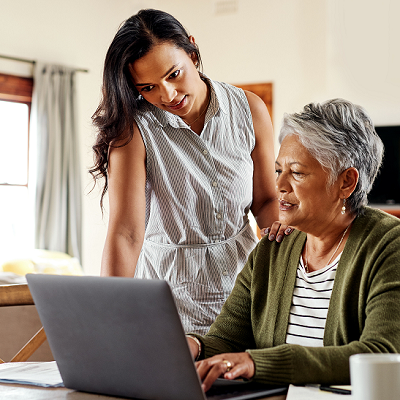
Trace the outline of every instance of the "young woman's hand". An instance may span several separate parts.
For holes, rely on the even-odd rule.
[[[231,353],[221,354],[196,362],[197,371],[202,382],[202,387],[204,392],[208,391],[217,378],[222,377],[226,379],[232,380],[239,377],[243,378],[250,379],[254,376],[255,370],[254,362],[249,353],[243,352],[239,353]]]
[[[276,240],[276,242],[280,243],[283,239],[285,235],[290,235],[293,231],[294,229],[286,225],[282,225],[279,221],[275,221],[272,225],[272,226],[264,229],[260,229],[261,238],[267,235],[268,235],[268,240],[272,241]]]

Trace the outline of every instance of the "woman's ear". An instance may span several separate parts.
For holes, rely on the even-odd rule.
[[[341,177],[342,180],[340,189],[342,193],[344,198],[348,198],[352,194],[356,187],[359,179],[359,174],[358,170],[354,167],[351,167],[342,172]]]
[[[197,56],[196,52],[192,52],[191,56],[190,56],[193,62],[196,67],[197,68],[199,64],[198,56]],[[190,43],[197,47],[195,40],[193,36],[189,36]]]
[[[197,68],[199,64],[197,54],[194,52],[192,53],[190,58],[191,58],[196,68]]]

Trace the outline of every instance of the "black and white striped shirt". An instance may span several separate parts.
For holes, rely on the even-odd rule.
[[[286,339],[286,343],[315,347],[322,347],[327,314],[337,268],[341,254],[339,254],[335,260],[324,268],[307,274],[301,257],[300,262],[297,272],[290,313]]]

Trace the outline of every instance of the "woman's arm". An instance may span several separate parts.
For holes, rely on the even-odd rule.
[[[270,116],[267,108],[264,102],[252,92],[245,91],[252,115],[254,131],[256,139],[256,144],[251,155],[254,165],[253,188],[253,202],[251,209],[260,230],[261,237],[267,234],[270,241],[275,240],[280,243],[285,235],[289,235],[294,230],[286,225],[282,225],[278,220],[278,204],[275,187],[275,164],[274,141],[274,133]]]
[[[239,276],[232,292],[208,334],[200,339],[203,345],[205,357],[220,355],[219,359],[231,361],[229,353],[247,351],[255,365],[254,380],[269,384],[295,383],[349,384],[349,357],[353,354],[367,352],[400,352],[400,319],[393,317],[400,314],[400,275],[399,271],[400,249],[400,227],[390,232],[387,228],[382,238],[381,230],[375,235],[370,234],[374,230],[361,221],[348,244],[350,249],[342,255],[345,264],[338,268],[334,290],[331,298],[323,347],[307,347],[285,343],[286,331],[293,288],[291,276],[295,274],[304,237],[294,233],[280,245],[263,240],[256,247]],[[378,245],[377,237],[381,238]]]
[[[251,92],[245,91],[252,115],[256,143],[251,156],[252,156],[254,166],[253,183],[253,201],[251,209],[260,230],[261,236],[268,234],[270,240],[275,240],[279,242],[283,239],[284,235],[288,235],[293,231],[285,225],[281,225],[278,220],[278,204],[275,186],[275,165],[274,142],[274,136],[272,124],[266,105],[258,96]],[[264,230],[269,227],[268,231]]]
[[[109,209],[110,209],[108,230],[102,258],[101,275],[106,276],[120,276],[133,277],[140,252],[143,244],[145,227],[145,193],[146,171],[146,153],[144,144],[137,126],[135,126],[132,140],[125,146],[111,148],[110,153],[108,174],[109,178]]]
[[[265,103],[257,96],[253,92],[245,91],[246,96],[250,107],[255,135],[255,146],[251,155],[254,164],[253,187],[253,201],[251,210],[260,229],[270,227],[274,221],[278,220],[278,204],[276,200],[275,181],[275,167],[274,138],[272,123]]]

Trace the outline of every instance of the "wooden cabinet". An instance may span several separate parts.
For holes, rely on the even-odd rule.
[[[389,205],[381,204],[383,205],[377,204],[371,204],[370,206],[384,211],[399,218],[400,218],[400,205]]]
[[[263,100],[267,107],[272,120],[273,112],[273,84],[270,82],[266,83],[244,84],[235,84],[233,85],[245,90],[247,90],[256,94]]]

